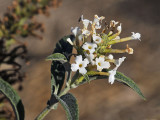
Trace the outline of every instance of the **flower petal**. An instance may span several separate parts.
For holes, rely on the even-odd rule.
[[[110,66],[110,63],[106,61],[101,63],[102,68],[107,68],[107,70]]]
[[[108,59],[112,60],[113,59],[113,55],[111,54],[109,54],[108,57]]]
[[[77,36],[81,34],[81,29],[78,27],[73,28],[72,26],[71,31],[74,35],[75,36]]]
[[[83,39],[83,35],[81,33],[78,37],[78,40],[82,41]]]
[[[96,44],[88,42],[85,42],[82,47],[84,50],[88,50],[90,54],[94,53],[95,49],[97,46]]]
[[[82,74],[86,74],[87,72],[87,70],[83,67],[79,69],[79,72]]]
[[[98,71],[102,71],[102,67],[98,65],[97,64],[97,69]]]
[[[75,60],[76,64],[78,64],[82,62],[82,55],[78,55],[80,56],[76,56]]]
[[[87,19],[83,19],[83,15],[82,14],[81,19],[83,23],[84,27],[83,29],[87,29],[89,24],[89,23],[93,23]]]
[[[89,64],[89,61],[86,57],[83,62],[83,67],[87,67],[87,64]]]
[[[118,68],[122,63],[125,59],[127,57],[123,57],[121,58],[120,58],[117,60],[115,62],[116,67]]]
[[[73,71],[77,71],[79,68],[80,67],[76,64],[71,64],[71,70]]]
[[[70,38],[67,38],[67,42],[69,42],[72,46],[73,44],[73,43]]]
[[[114,83],[116,71],[114,70],[109,71],[110,75],[109,76],[109,83],[113,84]]]
[[[85,29],[86,30],[82,30],[82,35],[89,36],[90,35],[90,31]]]
[[[130,36],[134,39],[139,39],[140,41],[141,34],[140,33],[136,33],[132,32],[132,36]]]
[[[120,24],[117,28],[118,32],[120,33],[122,30],[121,22]]]

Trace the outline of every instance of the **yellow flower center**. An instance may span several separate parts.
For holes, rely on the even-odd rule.
[[[88,46],[88,49],[92,49],[92,46]]]
[[[79,64],[80,69],[82,66],[82,64]]]
[[[101,63],[99,61],[98,65],[101,66]]]

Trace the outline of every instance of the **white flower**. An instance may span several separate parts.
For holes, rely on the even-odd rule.
[[[101,43],[102,39],[101,37],[97,36],[94,34],[93,34],[92,38],[93,36],[93,41],[98,44]]]
[[[117,71],[118,68],[122,63],[125,59],[127,57],[121,57],[123,58],[119,58],[119,59],[115,61],[116,69]]]
[[[81,19],[83,23],[84,27],[83,29],[87,29],[90,22],[92,25],[92,21],[91,21],[87,19],[83,19],[83,15],[82,14]]]
[[[83,35],[81,33],[78,37],[78,40],[82,41],[83,39]]]
[[[74,35],[74,36],[78,38],[78,40],[82,40],[83,38],[83,34],[82,36],[81,29],[78,27],[74,27],[76,28],[71,27],[71,31]]]
[[[77,36],[81,34],[81,29],[78,27],[74,27],[76,28],[71,27],[71,32],[75,35],[73,36]]]
[[[94,20],[92,24],[92,30],[93,34],[96,34],[96,29],[101,29],[100,20],[102,23],[102,21],[105,17],[104,16],[98,17],[98,15],[95,15],[94,18]]]
[[[116,20],[111,20],[110,23],[110,27],[113,27],[111,26],[115,27],[119,22],[114,21]]]
[[[96,62],[97,68],[98,71],[102,71],[102,69],[107,68],[111,67],[110,66],[110,63],[106,61],[105,60],[105,56],[101,56],[98,58],[96,58]]]
[[[121,22],[120,24],[117,28],[118,32],[121,33],[122,29]]]
[[[90,31],[85,29],[83,30],[82,31],[82,35],[89,36],[90,35]]]
[[[127,57],[121,57],[123,58],[118,58],[120,59],[116,60],[115,64],[116,66],[113,70],[109,71],[110,75],[109,76],[109,83],[113,84],[115,79],[115,75],[118,68],[122,63],[125,59]]]
[[[98,21],[95,25],[95,29],[101,29],[101,26],[99,22]]]
[[[88,50],[90,52],[88,53],[92,53],[96,50],[94,49],[98,47],[97,46],[95,43],[85,42],[82,47],[84,50]]]
[[[71,70],[74,71],[80,70],[78,71],[82,74],[86,74],[87,72],[88,71],[84,68],[88,66],[86,65],[90,63],[89,62],[87,58],[86,57],[83,61],[82,59],[82,55],[78,55],[80,56],[76,56],[75,60],[76,64],[72,64],[71,66]]]
[[[108,59],[112,60],[113,59],[113,55],[111,54],[109,54],[108,57]]]
[[[132,36],[130,36],[134,39],[139,39],[140,41],[141,34],[140,33],[136,33],[132,32]]]
[[[116,71],[117,70],[112,70],[110,71],[109,72],[110,75],[109,76],[109,83],[113,84],[115,79]]]
[[[95,52],[95,48],[97,48],[97,45],[94,43],[85,42],[82,47],[85,51],[86,49],[85,57],[86,55],[86,57],[93,66],[95,64],[94,60],[93,62],[94,57],[93,53]]]
[[[72,46],[73,44],[73,43],[70,38],[67,38],[67,42],[69,42]]]
[[[95,57],[93,53],[85,53],[86,58],[87,58],[92,65],[95,65],[95,61],[93,60]]]
[[[94,18],[94,23],[96,23],[100,21],[102,22],[103,18],[104,19],[106,18],[104,16],[98,17],[98,15],[95,15]]]

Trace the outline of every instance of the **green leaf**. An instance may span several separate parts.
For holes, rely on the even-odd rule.
[[[64,95],[59,98],[60,97],[56,96],[58,100],[65,110],[66,111],[67,119],[70,120],[79,120],[79,113],[77,101],[75,97],[70,93],[68,93]]]
[[[56,83],[56,86],[59,86],[58,94],[60,92],[63,85],[64,84],[65,74],[66,71],[64,65],[59,61],[52,61],[51,69],[51,73],[53,74],[54,79]],[[69,35],[67,36],[66,36],[59,41],[56,45],[56,49],[55,47],[53,54],[56,53],[60,53],[64,55],[66,58],[68,62],[70,59],[70,55],[72,54],[73,46],[71,45],[67,42],[67,38],[70,38],[73,42],[75,38],[73,35]],[[52,84],[52,86],[51,91],[54,92],[55,88]]]
[[[67,62],[67,59],[63,54],[59,53],[55,53],[51,55],[46,58],[46,60],[50,60],[57,61]]]
[[[6,82],[1,78],[0,79],[0,90],[7,98],[10,102],[13,108],[14,112],[16,116],[16,120],[24,120],[24,108],[20,98],[14,89]]]
[[[140,97],[145,100],[145,98],[142,93],[140,89],[138,87],[135,82],[128,77],[121,73],[117,71],[116,76],[115,74],[115,78],[117,81],[125,84],[131,88],[136,92],[137,92]],[[93,80],[102,79],[108,79],[108,76],[104,75],[97,75],[97,72],[92,71],[88,73],[87,73],[89,77],[89,81]],[[86,83],[87,82],[85,77],[84,76],[80,76],[76,81],[75,79],[75,82],[73,86],[78,86]],[[104,72],[107,72],[107,70],[104,70]]]
[[[119,72],[117,72],[115,76],[116,80],[120,82],[124,83],[130,87],[139,94],[139,95],[142,99],[146,100],[141,91],[138,87],[135,82],[128,77],[123,74]]]

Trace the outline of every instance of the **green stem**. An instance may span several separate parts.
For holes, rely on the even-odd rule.
[[[66,94],[70,89],[70,87],[66,87],[58,96],[60,97]]]
[[[56,105],[56,102],[55,104],[51,106],[47,105],[47,107],[34,119],[37,120],[43,120],[47,114],[51,111],[54,105]],[[58,96],[60,97],[67,93],[70,89],[70,87],[66,87]]]
[[[48,105],[35,119],[36,120],[43,120],[46,115],[51,111],[51,109]]]

